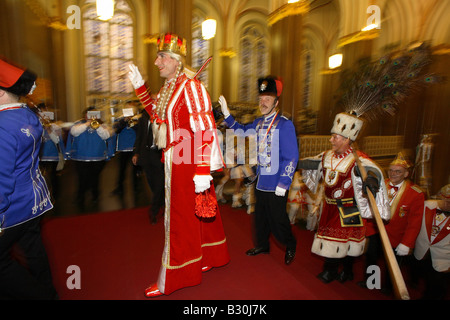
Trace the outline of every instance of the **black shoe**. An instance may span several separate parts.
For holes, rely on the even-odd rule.
[[[245,253],[249,256],[254,256],[262,253],[264,254],[268,254],[270,252],[269,249],[261,247],[256,247],[251,249],[250,249]]]
[[[327,284],[337,279],[338,277],[338,276],[337,272],[332,272],[328,270],[326,270],[322,272],[316,277],[319,279],[324,283]]]
[[[294,259],[296,253],[295,249],[287,249],[285,255],[285,264],[287,265],[291,264]]]
[[[343,283],[347,281],[352,281],[353,279],[353,272],[344,270],[339,274],[338,279],[339,282]]]

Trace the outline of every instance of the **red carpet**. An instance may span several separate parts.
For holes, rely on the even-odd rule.
[[[68,217],[50,218],[44,221],[42,233],[49,257],[56,288],[61,300],[109,300],[113,299],[128,300],[144,300],[143,290],[156,280],[160,265],[163,242],[163,222],[161,218],[156,225],[150,225],[147,213],[149,208],[136,209]],[[310,252],[313,236],[312,232],[293,227],[298,243],[297,255],[293,263],[289,266],[284,265],[284,250],[272,242],[271,254],[252,257],[245,256],[245,251],[253,246],[252,237],[251,216],[247,215],[244,210],[235,210],[224,204],[221,212],[232,262],[221,268],[213,269],[203,275],[202,285],[181,289],[169,295],[156,298],[153,300],[328,300],[365,300],[390,299],[377,290],[361,289],[356,283],[363,279],[363,265],[360,259],[354,264],[355,280],[342,284],[336,281],[326,285],[317,279],[316,275],[321,271],[323,260]],[[81,289],[69,289],[65,283],[72,274],[67,268],[72,265],[79,266],[81,273]]]

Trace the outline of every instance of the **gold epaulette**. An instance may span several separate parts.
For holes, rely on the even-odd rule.
[[[420,187],[416,185],[412,185],[414,186],[411,186],[411,189],[415,190],[417,193],[422,193],[423,191],[424,190],[420,189]]]

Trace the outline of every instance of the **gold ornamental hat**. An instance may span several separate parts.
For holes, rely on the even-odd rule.
[[[442,199],[450,199],[450,184],[448,184],[444,186],[437,192],[439,193],[436,195]]]
[[[399,152],[396,157],[390,164],[391,165],[395,165],[405,167],[403,168],[408,169],[412,167],[412,163],[408,160],[406,158],[402,152]]]
[[[170,52],[181,55],[181,56],[185,57],[187,52],[187,49],[186,40],[173,33],[166,33],[160,35],[157,41],[157,44],[158,52],[164,51],[166,52]]]

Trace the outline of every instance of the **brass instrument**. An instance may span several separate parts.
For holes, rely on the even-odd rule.
[[[96,118],[92,118],[94,119],[91,119],[90,127],[95,130],[99,128],[101,124],[100,123]]]
[[[130,128],[135,127],[133,126],[137,125],[139,119],[137,118],[139,117],[134,116],[133,117],[129,117],[127,120],[127,126]]]
[[[51,120],[46,117],[42,117],[40,118],[41,122],[41,123],[44,128],[48,128],[51,127],[52,122],[51,121]]]

